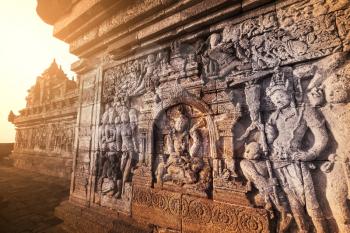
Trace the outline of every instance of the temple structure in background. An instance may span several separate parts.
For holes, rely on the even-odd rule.
[[[18,117],[11,112],[8,119],[16,126],[16,136],[14,149],[11,155],[15,167],[34,171],[45,174],[62,177],[70,179],[72,171],[72,165],[76,119],[77,118],[78,88],[76,81],[69,79],[58,65],[53,61],[49,68],[43,72],[43,74],[37,78],[35,85],[28,90],[28,94],[26,98],[26,107],[20,111]]]
[[[37,12],[42,19],[54,27],[54,36],[68,43],[71,52],[81,59],[72,65],[72,70],[77,73],[79,81],[79,101],[75,82],[67,79],[55,63],[40,77],[29,93],[27,106],[18,117],[11,116],[17,127],[17,138],[13,156],[18,167],[40,166],[37,170],[68,176],[72,167],[70,198],[56,209],[56,215],[64,220],[64,227],[69,232],[80,233],[109,232],[206,233],[318,232],[350,232],[350,211],[349,207],[350,173],[349,157],[350,121],[350,4],[348,0],[134,0],[38,0]]]

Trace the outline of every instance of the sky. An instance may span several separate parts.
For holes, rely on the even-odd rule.
[[[67,44],[53,37],[53,27],[47,24],[40,19],[36,12],[36,0],[0,0],[0,143],[10,142],[14,142],[15,136],[15,126],[7,120],[8,115],[11,110],[16,114],[25,107],[26,103],[25,98],[27,95],[27,91],[31,86],[35,84],[36,79],[51,63],[54,57],[58,65],[62,65],[62,68],[70,79],[76,74],[70,71],[70,64],[78,59],[69,53],[69,48]]]

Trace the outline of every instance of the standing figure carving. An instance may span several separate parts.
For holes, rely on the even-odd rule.
[[[337,58],[334,62],[331,57],[323,59],[322,63],[327,63],[331,67],[332,73],[328,74],[324,74],[316,73],[316,80],[318,76],[324,79],[318,86],[314,84],[318,82],[313,82],[309,87],[308,98],[311,105],[315,107],[319,107],[320,111],[324,116],[326,120],[327,126],[331,132],[337,144],[335,152],[329,155],[328,161],[321,166],[321,170],[325,172],[327,177],[327,181],[326,196],[331,210],[339,228],[340,232],[350,232],[350,210],[348,202],[350,195],[350,152],[347,144],[350,139],[350,131],[349,127],[350,121],[350,81],[350,63],[334,69],[334,64],[339,65],[344,58]],[[321,67],[325,70],[325,65]]]
[[[246,179],[258,189],[259,193],[256,203],[264,203],[265,209],[272,210],[275,208],[279,211],[280,215],[280,220],[278,228],[278,232],[286,232],[290,226],[292,218],[289,207],[286,197],[282,191],[278,186],[278,181],[275,179],[270,177],[269,166],[267,165],[266,158],[263,158],[262,152],[259,143],[255,142],[250,143],[245,145],[244,159],[240,162],[240,166],[244,175]],[[278,188],[278,193],[275,189]]]
[[[316,196],[310,170],[316,168],[312,161],[314,161],[324,149],[328,140],[328,135],[325,126],[324,118],[312,108],[302,106],[297,108],[292,100],[292,90],[288,88],[288,80],[285,79],[283,72],[277,71],[273,76],[269,86],[266,90],[267,95],[275,106],[276,110],[271,114],[265,127],[267,141],[272,148],[270,158],[272,162],[274,172],[288,199],[292,213],[300,232],[309,232],[306,214],[310,216],[317,232],[327,232],[326,221]],[[314,137],[314,142],[311,148],[304,150],[302,143],[303,138],[309,129]]]
[[[121,117],[121,126],[120,131],[121,135],[122,147],[121,146],[122,153],[121,166],[122,176],[123,192],[125,189],[125,184],[129,178],[132,166],[132,164],[135,159],[135,155],[138,151],[137,145],[136,130],[135,113],[134,109],[129,111],[126,110],[122,112]],[[130,117],[132,120],[132,122],[130,122]]]
[[[292,218],[286,197],[278,185],[278,182],[272,170],[272,164],[268,157],[269,149],[267,144],[264,126],[262,123],[260,108],[261,88],[259,84],[251,82],[247,82],[244,90],[245,94],[246,103],[248,107],[251,121],[250,125],[239,140],[244,140],[248,137],[250,133],[257,129],[259,133],[259,143],[254,141],[245,145],[244,159],[239,163],[245,178],[259,190],[259,195],[256,197],[263,197],[265,201],[265,208],[271,210],[276,209],[280,214],[280,219],[278,227],[278,232],[286,232],[289,228]]]
[[[98,163],[98,188],[104,196],[107,194],[111,197],[120,198],[124,192],[125,188],[125,184],[129,179],[131,171],[135,159],[135,153],[138,153],[137,123],[137,113],[135,109],[128,110],[127,106],[122,106],[120,110],[120,106],[116,106],[116,110],[107,103],[106,110],[102,116],[102,122],[99,128]],[[121,111],[121,115],[117,115],[117,110]]]

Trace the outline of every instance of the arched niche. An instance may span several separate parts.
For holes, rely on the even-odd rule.
[[[153,113],[153,121],[149,129],[148,151],[149,159],[152,168],[153,180],[155,186],[174,191],[189,192],[208,197],[212,186],[212,160],[217,157],[216,147],[217,137],[217,132],[212,117],[212,113],[210,109],[204,102],[189,95],[180,95],[163,102]]]

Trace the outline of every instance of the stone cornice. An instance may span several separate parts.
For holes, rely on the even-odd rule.
[[[117,41],[117,47],[125,47],[128,49],[136,45],[145,45],[149,44],[150,36],[165,35],[172,32],[176,28],[180,29],[193,30],[205,23],[198,22],[196,27],[187,24],[194,19],[198,21],[207,18],[209,14],[220,9],[227,11],[230,16],[249,9],[253,8],[271,1],[272,0],[185,0],[181,1],[175,0],[140,0],[136,1],[86,0],[80,0],[72,5],[69,11],[63,16],[55,21],[54,26],[54,36],[70,44],[70,52],[81,57],[88,57],[94,53],[104,50],[112,45],[114,51]],[[224,15],[213,16],[210,20],[220,20]],[[232,7],[235,11],[229,11]]]

